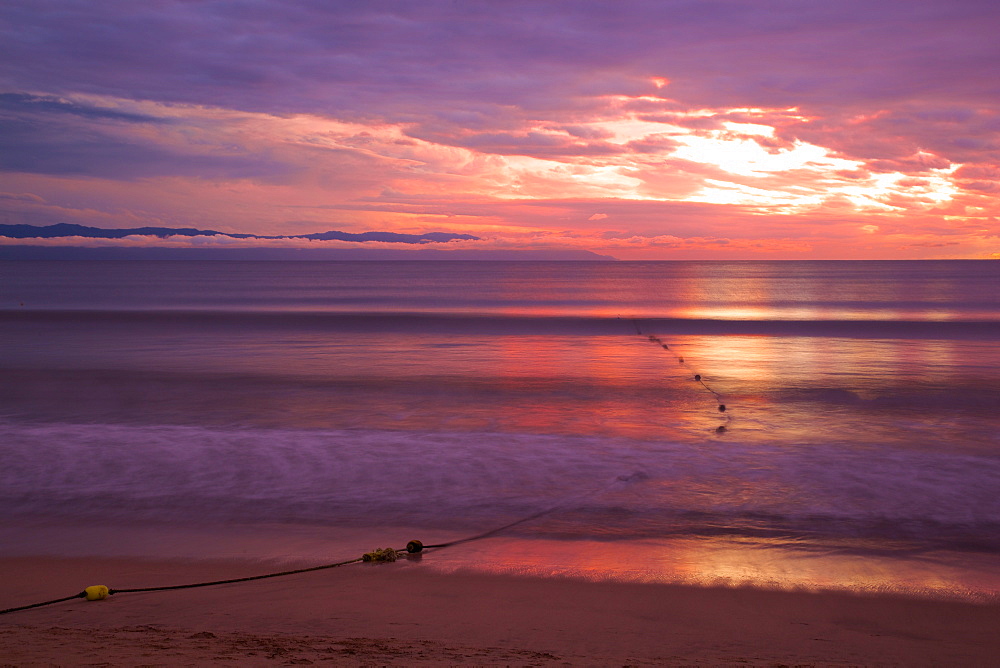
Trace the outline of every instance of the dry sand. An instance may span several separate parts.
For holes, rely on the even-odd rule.
[[[414,558],[386,564],[362,564],[266,580],[177,591],[117,594],[104,601],[75,600],[0,616],[0,665],[30,666],[269,665],[385,665],[788,666],[1000,666],[1000,605],[839,594],[708,588],[434,572]],[[121,589],[247,576],[269,571],[269,564],[241,562],[159,562],[140,560],[21,558],[0,560],[4,580],[0,609],[71,595],[94,583]]]

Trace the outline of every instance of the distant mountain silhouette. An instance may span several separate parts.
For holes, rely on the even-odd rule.
[[[250,248],[140,247],[120,247],[48,246],[9,244],[0,246],[0,260],[203,260],[208,261],[229,260],[252,261],[276,260],[291,261],[301,260],[324,261],[514,261],[615,261],[614,257],[583,250],[442,250],[418,248],[299,248],[261,247]]]
[[[249,238],[277,240],[282,239],[337,240],[358,242],[371,241],[411,244],[419,244],[457,240],[479,240],[474,235],[437,232],[422,234],[408,234],[374,231],[359,233],[350,233],[338,231],[295,235],[270,236],[238,233],[231,233],[191,228],[177,228],[151,227],[108,229],[63,223],[47,226],[37,226],[21,224],[0,224],[0,236],[22,239],[33,238],[56,238],[73,236],[91,238],[118,239],[133,235],[150,236],[161,238],[172,236],[196,237],[201,236],[223,236],[242,239]]]
[[[133,247],[41,246],[25,244],[0,245],[0,260],[96,260],[119,259],[152,260],[191,259],[208,260],[455,260],[507,261],[523,260],[544,261],[613,261],[617,258],[582,250],[505,250],[457,249],[451,250],[370,248],[361,246],[357,248],[307,248],[259,247],[250,248],[166,247],[149,246]],[[0,224],[0,236],[19,239],[46,239],[68,237],[119,239],[132,235],[138,235],[162,238],[173,236],[193,237],[217,235],[240,239],[304,239],[311,240],[376,241],[412,245],[459,240],[479,240],[473,235],[438,232],[413,234],[373,231],[361,233],[349,233],[338,231],[296,235],[269,236],[183,228],[148,227],[121,229],[108,229],[62,223],[48,226]]]

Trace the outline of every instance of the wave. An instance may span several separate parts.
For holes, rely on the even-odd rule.
[[[223,429],[86,424],[0,425],[6,447],[0,475],[0,510],[8,515],[171,521],[312,522],[346,526],[413,525],[473,533],[546,511],[544,515],[515,529],[521,534],[561,538],[620,540],[656,537],[721,535],[861,545],[861,549],[946,549],[1000,553],[1000,502],[995,493],[1000,463],[995,457],[844,443],[781,447],[737,442],[692,444],[524,434],[330,430]]]
[[[495,335],[552,335],[607,336],[637,334],[654,334],[662,336],[707,335],[733,335],[870,339],[953,339],[1000,340],[1000,322],[985,320],[941,320],[835,319],[827,320],[670,318],[580,317],[557,315],[505,315],[470,313],[272,311],[170,310],[0,310],[0,324],[75,325],[87,324],[257,329],[424,333]]]

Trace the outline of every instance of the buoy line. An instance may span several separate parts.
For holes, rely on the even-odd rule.
[[[717,408],[719,412],[725,415],[725,424],[721,425],[716,428],[716,433],[723,433],[727,431],[726,425],[732,421],[732,414],[727,412],[727,408],[722,395],[707,384],[699,373],[694,373],[693,378],[699,384],[707,391],[712,394],[717,403]],[[643,332],[638,319],[630,318],[636,330],[637,335],[646,336],[647,340],[660,346],[665,350],[671,353],[679,363],[690,371],[694,372],[694,369],[685,361],[684,357],[680,355],[657,335],[653,334],[646,334]]]
[[[56,599],[0,610],[0,615],[42,607],[81,598],[91,601],[102,600],[119,593],[134,593],[188,589],[246,582],[323,570],[363,562],[395,562],[400,555],[410,555],[420,553],[425,549],[440,549],[490,537],[510,528],[541,517],[568,505],[567,501],[489,531],[449,542],[424,546],[420,540],[411,540],[404,549],[383,548],[374,550],[354,559],[323,565],[244,577],[203,582],[153,587],[114,589],[103,585],[93,585],[76,594]],[[732,418],[722,400],[722,395],[710,387],[696,372],[693,379],[716,398],[719,412],[725,414],[727,424]],[[680,364],[693,371],[685,359],[655,334],[647,334],[647,339],[673,354]],[[643,479],[645,475],[639,472],[627,476],[619,476],[612,483],[585,496],[589,496],[604,491],[618,482],[630,482]],[[645,335],[637,318],[630,318],[638,335]],[[715,431],[722,434],[727,428],[721,424]]]
[[[414,540],[409,542],[404,550],[395,550],[391,548],[378,549],[353,559],[330,564],[245,577],[186,584],[152,587],[115,589],[102,585],[93,585],[76,594],[58,599],[0,610],[0,615],[44,606],[84,597],[87,601],[103,600],[115,594],[187,589],[252,581],[328,569],[355,563],[385,561],[395,561],[400,553],[416,553],[425,549],[420,541]]]
[[[490,537],[510,528],[546,515],[568,505],[568,501],[480,534],[444,543],[424,546],[420,540],[411,540],[404,549],[383,548],[374,550],[357,558],[335,563],[252,576],[204,582],[152,587],[116,589],[101,585],[93,585],[76,594],[56,599],[0,610],[0,615],[37,608],[81,598],[91,601],[102,600],[119,593],[132,593],[179,590],[246,582],[317,571],[363,562],[395,562],[400,555],[410,555],[420,553],[425,549],[440,549]],[[706,384],[700,374],[694,373],[694,380],[714,396],[719,403],[718,410],[726,415],[727,422],[733,419],[722,402],[722,396]],[[646,478],[640,471],[627,476],[619,476],[607,486],[585,495],[589,496],[604,491],[618,482],[631,482]],[[680,364],[691,370],[685,360],[656,335],[648,334],[647,339],[673,354]],[[637,318],[630,318],[638,335],[644,335]],[[726,426],[720,426],[715,430],[720,433],[727,431]]]
[[[543,510],[504,525],[479,534],[443,543],[424,545],[420,540],[410,540],[404,549],[383,548],[374,550],[356,558],[334,563],[245,577],[185,584],[150,587],[116,589],[101,585],[93,585],[76,594],[56,599],[0,610],[0,615],[31,609],[82,598],[91,601],[103,600],[115,594],[179,590],[245,582],[273,578],[334,568],[356,563],[394,562],[401,556],[416,555],[426,549],[441,549],[490,537],[515,526],[534,520],[560,509],[564,508],[572,503],[606,491],[618,483],[629,483],[646,479],[646,475],[640,471],[627,475],[621,475],[606,485],[587,493],[576,496]]]

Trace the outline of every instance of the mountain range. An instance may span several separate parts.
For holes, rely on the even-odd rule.
[[[0,236],[19,239],[75,237],[117,239],[135,235],[164,238],[172,236],[196,237],[201,236],[223,236],[240,239],[252,238],[273,240],[284,239],[335,240],[360,242],[375,241],[396,243],[417,244],[458,240],[479,240],[474,235],[437,232],[418,234],[406,234],[390,232],[373,231],[361,233],[350,233],[332,230],[327,232],[293,235],[270,236],[253,234],[233,233],[187,228],[150,227],[107,229],[64,223],[45,226],[37,226],[22,224],[0,224]]]
[[[616,258],[583,250],[438,249],[346,248],[292,248],[272,246],[242,248],[210,247],[116,246],[53,246],[22,244],[0,244],[0,260],[325,260],[330,261],[387,260],[576,261],[612,261]],[[474,235],[439,232],[410,234],[376,231],[353,233],[337,231],[295,235],[270,236],[183,228],[149,227],[108,229],[61,223],[47,226],[35,226],[23,224],[0,224],[0,236],[12,239],[47,239],[71,237],[102,239],[121,239],[129,236],[176,237],[223,236],[238,239],[280,240],[285,239],[336,240],[357,242],[378,241],[412,246],[436,242],[480,239]]]

